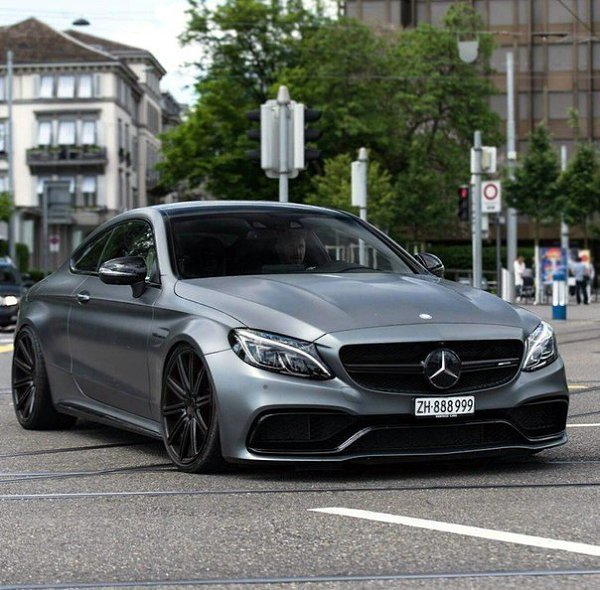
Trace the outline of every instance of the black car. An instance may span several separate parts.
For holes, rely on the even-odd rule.
[[[21,275],[11,259],[6,256],[0,259],[0,327],[6,327],[16,323],[21,297],[25,291]]]

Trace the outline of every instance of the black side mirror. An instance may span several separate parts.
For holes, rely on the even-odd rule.
[[[145,279],[147,275],[147,268],[144,259],[138,256],[125,257],[112,259],[105,262],[100,266],[99,273],[99,277],[102,282],[113,285],[131,285],[134,298],[140,297],[145,290]]]
[[[443,278],[445,270],[444,264],[442,262],[438,257],[432,254],[428,253],[419,253],[414,256],[420,264],[426,268],[431,273],[438,277]]]

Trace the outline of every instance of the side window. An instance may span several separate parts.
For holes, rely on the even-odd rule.
[[[74,270],[81,272],[96,272],[99,265],[99,259],[109,238],[110,232],[106,232],[88,244],[84,249],[77,253],[77,257],[74,258],[72,266]]]
[[[156,283],[158,275],[156,261],[156,254],[154,238],[151,226],[147,223],[142,221],[130,221],[122,224],[116,227],[112,233],[101,256],[100,264],[110,259],[131,256],[139,256],[144,258],[148,271],[146,279]]]

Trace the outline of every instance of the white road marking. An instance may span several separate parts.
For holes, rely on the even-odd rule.
[[[462,535],[499,541],[548,549],[565,551],[587,555],[600,556],[600,546],[507,532],[496,530],[416,518],[362,510],[335,507],[310,509],[310,511],[382,522]]]
[[[569,428],[577,428],[596,427],[600,427],[600,423],[579,423],[577,424],[567,424],[568,429]]]

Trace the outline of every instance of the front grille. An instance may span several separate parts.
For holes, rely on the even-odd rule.
[[[527,442],[525,438],[509,424],[501,423],[449,425],[414,427],[403,427],[379,429],[368,432],[355,443],[348,448],[348,452],[387,452],[430,451],[437,450],[445,452],[455,450],[467,450],[473,448],[495,445],[519,445]]]
[[[358,385],[370,389],[389,392],[410,393],[456,393],[474,391],[496,387],[506,384],[516,376],[520,365],[524,347],[520,340],[485,340],[481,341],[458,341],[346,345],[340,351],[340,358],[348,374]],[[424,361],[431,352],[438,348],[446,348],[452,350],[460,357],[462,364],[461,376],[457,383],[449,389],[439,390],[428,383],[423,372]]]

